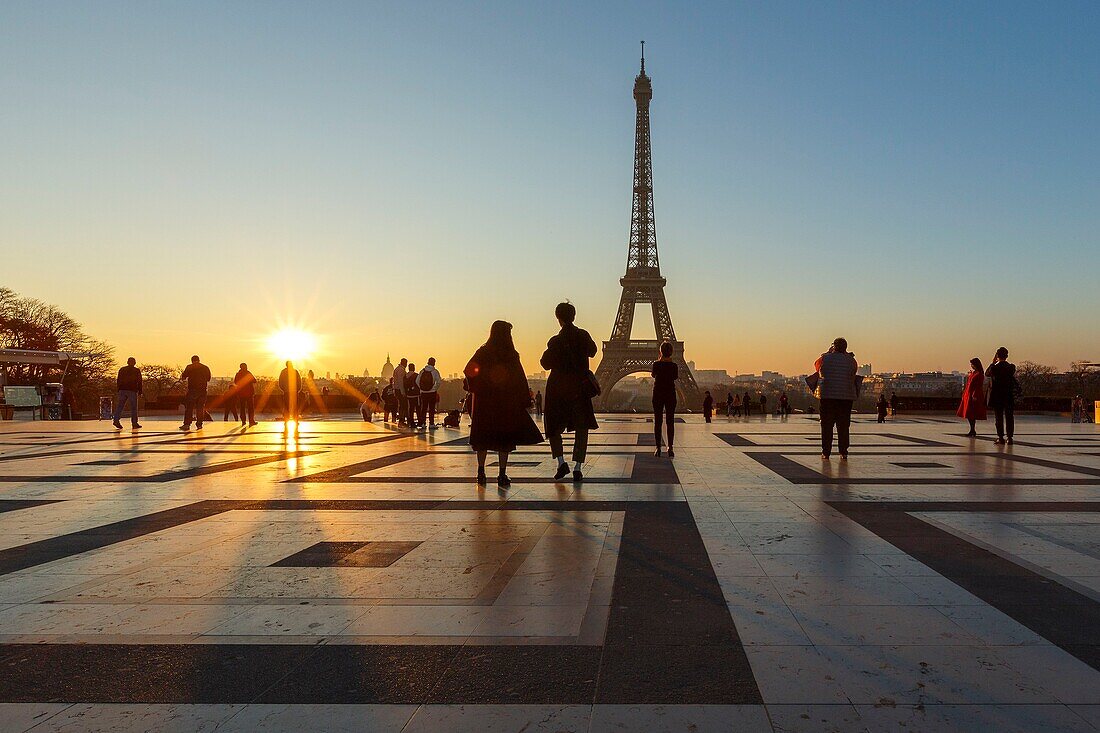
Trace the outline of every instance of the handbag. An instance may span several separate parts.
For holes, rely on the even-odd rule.
[[[581,395],[585,398],[590,400],[600,395],[602,391],[601,387],[592,370],[587,368],[581,376],[580,385]],[[572,345],[568,339],[564,339],[567,343],[568,358],[573,365],[579,363],[574,356],[572,349]]]

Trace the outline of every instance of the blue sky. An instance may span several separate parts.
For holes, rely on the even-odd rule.
[[[9,3],[0,6],[0,283],[65,307],[97,334],[146,362],[183,362],[196,350],[226,374],[281,322],[296,322],[322,334],[319,371],[377,370],[388,351],[422,361],[431,351],[446,373],[458,371],[496,317],[511,320],[528,370],[553,330],[552,305],[568,297],[598,340],[610,331],[626,256],[638,40],[645,38],[654,94],[652,113],[657,234],[672,316],[689,355],[703,367],[801,372],[835,335],[846,335],[858,357],[880,369],[959,369],[1005,343],[1017,358],[1061,365],[1100,354],[1100,5],[988,3],[535,4],[531,3]]]

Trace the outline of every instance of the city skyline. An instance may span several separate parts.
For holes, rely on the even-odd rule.
[[[115,348],[117,358],[182,365],[196,352],[218,373],[232,373],[238,362],[276,361],[264,345],[271,332],[290,324],[319,335],[315,371],[359,373],[391,356],[437,357],[445,374],[460,370],[497,317],[512,321],[525,369],[531,373],[555,325],[552,307],[568,298],[597,341],[608,337],[620,288],[628,233],[637,41],[644,37],[654,90],[652,113],[656,217],[667,295],[689,360],[732,373],[804,373],[835,335],[845,335],[858,359],[884,371],[954,371],[1006,344],[1015,358],[1066,367],[1074,359],[1100,359],[1099,295],[1087,257],[1096,248],[1100,114],[1096,7],[1071,3],[1056,15],[1022,4],[976,4],[963,9],[702,5],[688,13],[654,4],[625,15],[617,7],[471,8],[336,5],[322,17],[289,7],[265,8],[260,24],[244,5],[183,10],[59,4],[0,8],[0,86],[7,110],[0,118],[0,154],[11,163],[0,181],[0,240],[5,242],[4,285],[62,308]]]

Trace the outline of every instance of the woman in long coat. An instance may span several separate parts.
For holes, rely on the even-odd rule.
[[[972,358],[971,363],[971,370],[968,375],[957,412],[957,416],[968,420],[970,427],[969,437],[976,437],[976,420],[986,420],[987,416],[986,402],[984,392],[984,384],[985,378],[982,364],[979,358]]]
[[[508,456],[519,445],[532,445],[541,443],[544,438],[527,411],[531,400],[529,386],[512,338],[512,325],[504,321],[494,321],[487,342],[477,350],[465,368],[464,372],[472,399],[470,440],[478,461],[477,482],[480,487],[486,484],[485,462],[488,451],[498,452],[499,462],[498,486],[505,489],[511,484],[506,472]]]

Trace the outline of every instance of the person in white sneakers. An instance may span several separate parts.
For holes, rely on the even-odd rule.
[[[428,425],[429,429],[436,429],[435,418],[435,407],[438,401],[438,391],[442,381],[441,376],[435,365],[436,361],[434,357],[430,357],[426,365],[420,372],[418,378],[418,385],[421,391],[419,425]]]

